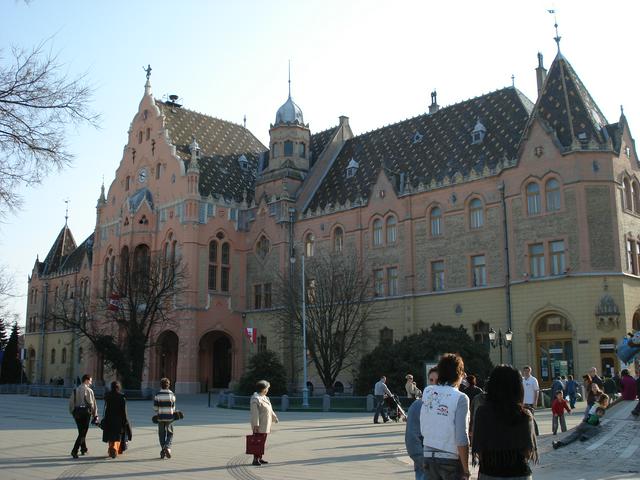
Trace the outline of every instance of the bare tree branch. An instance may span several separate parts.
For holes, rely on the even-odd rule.
[[[0,205],[13,209],[20,206],[21,199],[16,191],[20,185],[30,186],[41,182],[48,173],[69,165],[73,157],[66,144],[66,127],[87,123],[97,127],[100,118],[88,108],[94,91],[87,85],[86,75],[70,77],[56,56],[45,50],[49,40],[45,40],[31,50],[12,47],[8,56],[0,49]]]
[[[370,279],[364,272],[362,266],[355,256],[339,255],[323,255],[309,258],[305,267],[307,304],[306,311],[307,345],[309,356],[328,392],[333,391],[333,385],[341,372],[353,366],[362,345],[366,338],[366,328],[368,321],[379,308],[371,299]],[[282,335],[301,335],[302,323],[302,290],[301,273],[297,271],[293,279],[280,276],[276,290],[277,303],[282,307],[274,313]],[[294,321],[294,332],[290,332],[292,317]]]
[[[134,256],[133,261],[121,257],[120,269],[116,276],[107,278],[101,290],[108,293],[90,304],[87,298],[78,298],[71,300],[59,299],[50,313],[51,320],[79,332],[91,342],[94,348],[119,375],[127,388],[140,388],[145,362],[145,352],[155,345],[153,337],[162,330],[176,325],[180,308],[175,304],[186,290],[188,271],[181,259],[167,260],[158,255]]]

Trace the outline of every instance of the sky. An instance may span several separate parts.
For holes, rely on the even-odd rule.
[[[152,66],[151,84],[156,99],[177,93],[184,107],[240,124],[246,114],[248,128],[266,145],[269,127],[279,106],[287,99],[288,64],[290,60],[292,97],[301,108],[313,134],[336,125],[340,115],[348,116],[355,135],[426,112],[432,90],[437,89],[439,105],[446,106],[511,85],[513,74],[516,87],[535,102],[537,53],[541,51],[547,68],[556,54],[554,16],[546,10],[556,10],[563,55],[568,59],[610,123],[618,120],[622,104],[631,129],[640,128],[639,76],[637,22],[640,17],[640,2],[632,1],[472,1],[377,1],[326,0],[288,1],[149,0],[96,2],[76,1],[6,0],[0,4],[0,65],[6,65],[8,47],[31,48],[45,39],[71,76],[84,74],[95,90],[92,107],[101,117],[99,129],[85,126],[68,130],[68,145],[75,158],[73,166],[51,174],[41,185],[21,189],[25,205],[17,212],[8,214],[0,228],[0,260],[15,277],[16,295],[10,305],[24,323],[28,277],[38,254],[43,260],[64,223],[65,199],[69,200],[69,225],[78,245],[94,230],[96,205],[103,177],[107,190],[121,160],[129,126],[144,92],[144,65]]]

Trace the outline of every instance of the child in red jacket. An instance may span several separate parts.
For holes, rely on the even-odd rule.
[[[563,393],[561,390],[556,392],[556,397],[553,401],[551,407],[553,416],[552,421],[552,427],[553,435],[557,435],[558,423],[560,423],[561,431],[565,433],[567,429],[566,425],[566,421],[564,415],[565,410],[570,413],[572,413],[567,401],[563,398]]]

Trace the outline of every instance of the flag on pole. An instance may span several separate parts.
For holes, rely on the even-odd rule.
[[[256,343],[257,333],[257,329],[253,327],[246,327],[245,329],[245,333],[251,343],[254,344]]]
[[[112,293],[109,298],[108,300],[108,304],[107,309],[110,311],[117,311],[121,309],[122,307],[122,303],[120,299],[120,296],[114,293]]]

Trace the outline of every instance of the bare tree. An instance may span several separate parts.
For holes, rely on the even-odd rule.
[[[13,315],[9,306],[8,303],[12,298],[16,298],[14,277],[5,265],[0,264],[0,318],[4,318],[5,320],[9,317]]]
[[[156,253],[152,256],[144,252],[140,254],[136,251],[133,261],[121,256],[120,270],[115,276],[106,278],[100,288],[102,296],[90,303],[88,298],[69,300],[60,299],[52,310],[50,317],[67,328],[75,329],[90,341],[96,351],[112,369],[117,372],[126,388],[140,388],[145,362],[145,352],[155,345],[151,338],[164,328],[175,325],[180,309],[178,303],[186,290],[187,268],[179,258],[169,260]]]
[[[17,192],[18,186],[38,184],[53,169],[59,169],[70,164],[72,156],[66,145],[66,130],[68,126],[86,123],[97,126],[98,116],[90,111],[89,106],[93,91],[87,84],[85,75],[70,77],[56,56],[46,50],[48,40],[29,50],[12,47],[8,56],[4,50],[0,50],[0,204],[12,209],[19,207],[21,199]]]
[[[335,381],[340,373],[354,364],[365,340],[367,322],[378,309],[372,301],[369,276],[365,274],[362,266],[355,256],[339,255],[317,255],[307,259],[305,269],[307,350],[311,361],[315,367],[327,391],[332,392]],[[276,292],[277,302],[282,307],[275,312],[281,334],[287,336],[293,334],[301,338],[302,326],[302,288],[301,269],[297,268],[293,278],[280,276]],[[290,332],[293,317],[294,332]]]

